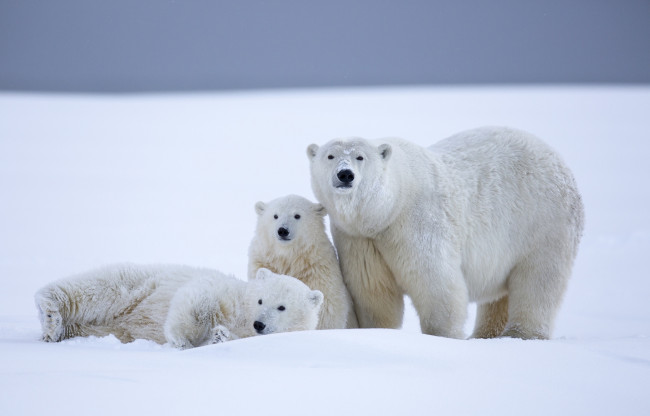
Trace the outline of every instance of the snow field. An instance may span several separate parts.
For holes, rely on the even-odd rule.
[[[128,96],[0,94],[0,349],[0,414],[123,414],[222,413],[280,415],[303,414],[590,414],[650,414],[650,304],[650,284],[643,260],[650,251],[648,166],[650,87],[545,87],[390,88]],[[113,337],[69,340],[58,344],[41,343],[33,292],[50,281],[112,262],[173,263],[212,267],[245,279],[248,247],[255,225],[254,202],[293,193],[312,199],[305,148],[312,142],[321,144],[334,137],[356,135],[371,138],[397,135],[426,146],[457,131],[482,125],[508,125],[533,132],[557,149],[574,172],[586,206],[586,231],[552,341],[488,340],[461,341],[420,335],[416,312],[409,305],[402,330],[364,329],[275,334],[180,352],[145,340],[123,345]]]

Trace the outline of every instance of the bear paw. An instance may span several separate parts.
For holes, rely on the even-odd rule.
[[[40,318],[42,326],[42,340],[46,342],[58,342],[62,340],[64,334],[63,319],[59,311],[47,307],[40,310]]]
[[[211,341],[212,344],[215,344],[225,342],[231,339],[231,335],[229,329],[222,325],[216,325],[218,326],[214,327],[212,332],[213,334]]]
[[[518,325],[508,325],[500,336],[503,337],[517,338],[525,340],[537,340],[550,339],[549,335],[537,330],[529,330],[522,327]]]

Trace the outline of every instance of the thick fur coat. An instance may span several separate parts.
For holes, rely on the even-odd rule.
[[[172,265],[150,265],[119,264],[88,272],[49,284],[36,293],[35,300],[41,322],[44,341],[55,342],[77,336],[103,336],[112,334],[125,343],[138,339],[152,340],[161,344],[168,343],[177,348],[187,348],[268,333],[315,329],[323,298],[322,293],[312,290],[296,279],[275,274],[265,269],[260,270],[255,282],[247,283],[214,270]]]
[[[334,140],[321,147],[311,144],[307,150],[311,165],[312,188],[317,198],[327,209],[344,279],[352,295],[361,327],[400,327],[403,314],[403,294],[410,296],[419,315],[422,331],[427,334],[461,338],[469,301],[479,304],[474,337],[510,336],[524,338],[549,338],[568,281],[583,229],[583,205],[573,176],[556,152],[529,133],[507,128],[487,127],[459,133],[426,149],[401,139],[367,140],[356,138]]]
[[[258,216],[256,232],[249,248],[249,259],[248,276],[251,281],[260,268],[266,268],[276,273],[294,276],[311,288],[321,291],[324,295],[324,302],[320,315],[318,329],[356,328],[358,325],[351,297],[343,281],[335,250],[325,231],[323,218],[326,212],[321,204],[315,204],[300,196],[290,195],[265,203],[259,202],[254,206]]]

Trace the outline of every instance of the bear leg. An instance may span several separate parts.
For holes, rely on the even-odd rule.
[[[363,238],[357,238],[351,237],[332,228],[333,235],[340,254],[339,260],[344,281],[353,300],[355,313],[360,328],[399,328],[402,324],[404,309],[404,292],[397,284],[393,275],[371,239]]]
[[[45,288],[38,292],[35,298],[36,304],[39,314],[39,319],[41,323],[42,333],[42,340],[46,342],[58,342],[66,338],[66,334],[65,325],[64,309],[61,302],[58,298],[62,295],[56,288]]]
[[[211,343],[214,344],[220,343],[228,341],[232,339],[231,334],[228,328],[222,325],[216,325],[212,330],[212,334]]]
[[[38,304],[39,314],[39,318],[41,323],[42,333],[42,340],[46,342],[58,342],[62,340],[66,331],[64,330],[63,319],[59,310],[55,307],[45,304]]]
[[[371,301],[361,296],[355,304],[355,310],[358,320],[360,328],[400,328],[402,324],[404,311],[404,303],[403,294],[397,290],[392,290],[384,288],[381,292],[377,291],[373,292]]]
[[[509,302],[508,311],[508,320],[502,336],[526,339],[550,339],[553,323],[560,306],[570,273],[572,259],[564,258],[560,255],[541,252],[527,258],[516,266],[512,271],[508,279]]]
[[[421,331],[425,334],[460,339],[466,338],[463,328],[467,315],[467,291],[463,288],[446,288],[441,290],[433,290],[416,292],[408,291],[410,297],[417,312],[420,319]]]
[[[206,285],[207,280],[199,279],[194,279],[180,287],[171,300],[167,316],[164,325],[164,333],[166,341],[175,348],[183,349],[196,347],[215,341],[219,325],[215,325],[213,318],[218,310],[218,296],[210,285]]]
[[[68,311],[71,309],[72,302],[67,295],[66,292],[55,286],[51,286],[43,289],[36,294],[36,305],[38,310],[42,331],[42,340],[46,342],[57,342],[77,336],[85,336],[90,334],[82,324],[71,321]]]
[[[507,295],[493,302],[478,305],[475,327],[471,338],[492,338],[499,337],[504,331],[508,318],[508,297]]]

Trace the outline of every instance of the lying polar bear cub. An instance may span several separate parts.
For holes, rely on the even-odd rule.
[[[104,336],[112,334],[125,343],[138,339],[152,340],[160,344],[168,343],[176,348],[189,348],[262,334],[315,329],[324,295],[319,291],[312,290],[295,278],[276,274],[266,269],[259,269],[256,280],[248,283],[214,270],[175,265],[146,266],[120,263],[52,283],[39,290],[35,296],[41,322],[44,342],[56,342],[76,336]]]

